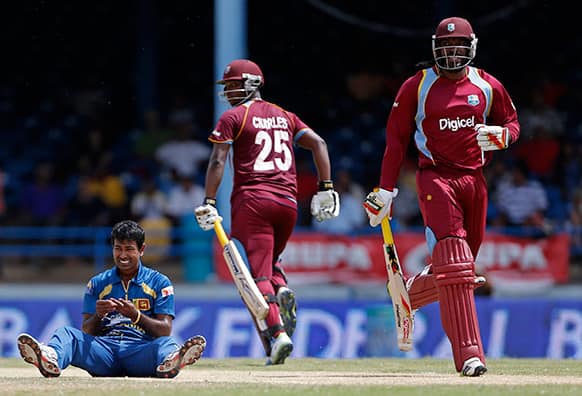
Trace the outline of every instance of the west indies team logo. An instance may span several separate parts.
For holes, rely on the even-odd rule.
[[[478,96],[479,95],[471,94],[473,95],[468,95],[467,100],[469,105],[473,106],[477,106],[480,102]]]

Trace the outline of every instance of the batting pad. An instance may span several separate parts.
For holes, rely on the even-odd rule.
[[[475,274],[473,257],[470,249],[465,240],[458,238],[446,238],[437,242],[433,251],[433,271],[435,275],[435,282],[438,290],[441,321],[444,329],[451,343],[455,366],[459,373],[462,369],[464,361],[473,357],[479,357],[484,364],[485,361],[474,299],[474,280]]]
[[[412,309],[417,309],[439,300],[439,295],[435,283],[435,277],[433,273],[425,273],[423,272],[416,275],[407,282],[409,296]]]

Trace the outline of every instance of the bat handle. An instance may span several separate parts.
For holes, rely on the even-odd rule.
[[[223,248],[229,241],[228,238],[222,226],[220,219],[217,219],[214,224],[214,229],[220,244]]]
[[[387,216],[382,219],[381,224],[382,231],[384,242],[385,244],[389,245],[394,243],[393,237],[388,217]]]

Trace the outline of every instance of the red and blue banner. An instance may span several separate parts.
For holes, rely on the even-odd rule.
[[[341,284],[386,283],[386,270],[382,247],[382,236],[373,234],[358,236],[332,235],[317,233],[296,233],[291,238],[282,256],[283,266],[292,284]],[[476,267],[478,272],[487,276],[491,286],[508,287],[544,287],[554,284],[566,283],[569,278],[569,235],[559,234],[544,238],[527,238],[488,233],[482,245],[476,261]],[[412,275],[421,271],[428,262],[428,250],[423,234],[406,232],[394,235],[397,252],[405,275]],[[215,243],[215,270],[220,280],[231,281],[231,276],[222,257],[220,246]]]

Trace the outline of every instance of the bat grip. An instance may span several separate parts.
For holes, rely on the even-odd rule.
[[[214,229],[220,244],[223,248],[229,241],[229,240],[222,226],[221,221],[217,219],[214,224]]]
[[[389,245],[394,243],[393,237],[388,217],[387,216],[382,219],[381,223],[381,227],[384,241],[385,244]]]

